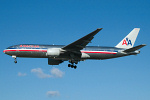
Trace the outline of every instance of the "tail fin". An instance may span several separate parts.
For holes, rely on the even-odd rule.
[[[121,42],[114,47],[120,48],[124,48],[127,49],[132,48],[134,44],[138,34],[140,30],[140,28],[134,28]]]

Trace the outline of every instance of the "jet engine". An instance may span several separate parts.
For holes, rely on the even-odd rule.
[[[46,55],[50,57],[55,57],[59,56],[61,51],[60,52],[60,48],[51,48],[47,50],[47,54]]]

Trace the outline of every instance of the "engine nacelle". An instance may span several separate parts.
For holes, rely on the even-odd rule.
[[[52,57],[56,57],[60,55],[60,48],[51,48],[47,50],[47,56]]]

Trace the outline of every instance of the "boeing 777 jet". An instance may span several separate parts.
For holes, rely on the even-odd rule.
[[[3,52],[8,55],[12,56],[12,59],[13,57],[15,61],[13,62],[17,63],[16,57],[21,57],[40,58],[48,58],[48,64],[51,65],[58,65],[63,62],[65,61],[69,61],[68,67],[70,67],[76,69],[77,67],[78,62],[83,61],[88,59],[93,60],[91,59],[97,60],[101,60],[114,58],[132,55],[136,55],[140,53],[140,51],[139,49],[147,45],[143,44],[133,47],[136,39],[139,32],[140,28],[135,28],[118,44],[114,47],[110,47],[92,46],[87,46],[87,44],[91,42],[91,41],[98,32],[102,30],[102,28],[98,28],[98,29],[75,41],[74,42],[67,45],[48,45],[30,44],[22,44],[11,46],[4,50]]]

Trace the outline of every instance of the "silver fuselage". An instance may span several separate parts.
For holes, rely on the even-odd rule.
[[[124,49],[113,47],[108,47],[92,46],[87,46],[83,49],[79,51],[82,53],[78,55],[74,55],[73,51],[70,52],[72,52],[72,56],[71,57],[69,52],[69,54],[67,53],[61,52],[61,54],[59,56],[53,57],[47,55],[47,50],[53,48],[61,48],[65,46],[63,45],[40,45],[36,44],[38,45],[32,44],[19,44],[21,45],[17,45],[11,46],[4,50],[3,52],[8,55],[13,56],[13,55],[17,57],[22,57],[39,58],[54,58],[58,60],[68,60],[75,59],[81,61],[81,60],[92,59],[98,59],[100,60],[113,58],[125,56],[130,55],[134,55],[139,53],[139,51],[138,51],[127,53],[121,52],[126,49]]]

